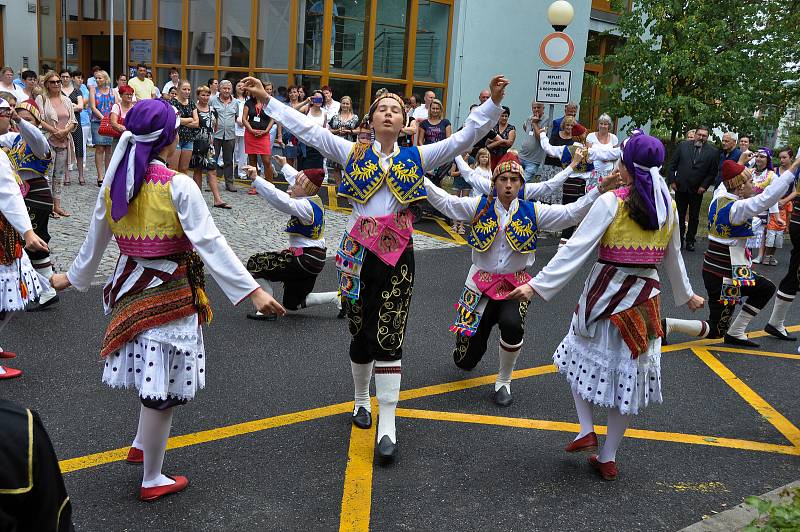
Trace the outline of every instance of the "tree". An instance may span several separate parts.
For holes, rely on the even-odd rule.
[[[654,130],[662,133],[674,143],[685,130],[699,124],[742,131],[756,131],[768,126],[775,127],[790,102],[797,99],[797,84],[791,82],[800,79],[800,66],[796,63],[800,54],[800,0],[761,0],[757,2],[721,0],[636,0],[634,8],[621,14],[616,31],[624,39],[604,60],[609,76],[605,78],[610,110],[618,116],[630,116],[632,121],[629,127],[641,126],[649,122]],[[623,2],[617,0],[611,4],[621,11]]]

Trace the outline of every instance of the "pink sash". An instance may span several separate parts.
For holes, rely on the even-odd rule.
[[[386,264],[394,267],[407,247],[413,233],[412,216],[408,209],[393,214],[377,217],[362,216],[358,218],[350,232],[350,236],[381,259]]]
[[[494,300],[505,300],[507,295],[516,288],[528,282],[533,277],[523,270],[518,272],[505,274],[501,274],[482,271],[478,271],[472,278],[479,291],[483,294]]]

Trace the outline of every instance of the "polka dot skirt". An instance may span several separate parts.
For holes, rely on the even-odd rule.
[[[0,265],[0,311],[16,311],[23,310],[28,303],[37,299],[44,292],[43,287],[48,280],[36,273],[31,264],[27,256],[23,254],[22,261],[22,277],[24,282],[27,287],[28,294],[28,298],[23,298],[20,292],[19,281],[19,266],[16,261],[9,265]]]

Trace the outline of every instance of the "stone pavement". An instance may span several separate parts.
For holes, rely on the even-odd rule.
[[[261,197],[246,194],[247,186],[238,185],[239,193],[226,192],[221,184],[223,200],[232,206],[231,210],[213,209],[211,193],[205,191],[205,184],[203,193],[216,224],[238,257],[244,262],[255,252],[282,249],[288,247],[288,239],[284,230],[288,216],[270,207]],[[62,202],[64,208],[72,215],[67,218],[51,219],[49,230],[52,238],[50,244],[56,272],[65,272],[76,255],[87,233],[98,190],[93,150],[89,147],[85,186],[78,185],[77,172],[71,171],[71,185],[64,188]],[[326,210],[326,220],[325,235],[328,247],[328,257],[333,255],[344,230],[348,215],[341,212]],[[111,244],[103,258],[96,274],[98,282],[103,282],[113,271],[118,254],[115,244]],[[414,234],[414,249],[434,249],[454,246],[454,244],[420,234]]]

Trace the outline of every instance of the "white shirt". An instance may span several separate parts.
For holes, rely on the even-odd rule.
[[[171,198],[184,233],[192,243],[216,282],[233,304],[237,304],[256,290],[259,286],[233,252],[216,226],[203,196],[193,179],[183,174],[176,174],[171,181]],[[87,291],[105,250],[113,235],[111,228],[106,218],[106,205],[105,192],[114,179],[106,177],[99,193],[87,235],[78,254],[66,274],[70,283],[80,291]],[[151,164],[164,164],[155,159]]]
[[[309,198],[294,198],[260,176],[255,179],[253,184],[257,192],[275,209],[286,214],[297,217],[302,223],[307,225],[313,223],[314,212]],[[288,233],[289,245],[297,248],[309,247],[326,248],[325,238],[311,239],[295,233]],[[281,170],[290,186],[294,186],[296,176],[299,172],[288,163],[283,166]]]
[[[469,149],[493,127],[503,109],[489,100],[468,115],[463,128],[442,141],[418,147],[423,165],[423,170],[433,169]],[[266,112],[304,142],[316,148],[327,158],[340,164],[345,165],[354,143],[332,133],[328,130],[318,125],[308,117],[274,98],[270,98]],[[366,203],[360,203],[350,200],[352,208],[347,227],[348,232],[360,216],[382,216],[395,213],[405,208],[395,197],[384,182],[373,194]],[[393,157],[399,153],[399,148],[396,143],[390,155],[383,154],[378,140],[373,142],[373,148],[379,157],[379,163],[384,172],[388,169]]]
[[[0,209],[5,217],[8,221],[20,235],[24,235],[27,231],[32,230],[32,224],[18,184],[17,184],[11,162],[5,152],[0,149]]]
[[[330,104],[321,106],[326,112],[329,119],[340,112],[340,102],[336,101],[337,100],[332,100]]]
[[[572,169],[568,166],[550,179],[544,182],[536,183],[526,183],[524,190],[525,200],[531,200],[550,195],[559,190],[566,179],[571,175]],[[489,195],[493,187],[491,179],[483,176],[486,174],[477,172],[478,168],[472,170],[462,157],[457,157],[455,161],[461,175],[473,188],[473,192],[477,192],[477,195]]]
[[[598,138],[596,132],[592,132],[587,135],[587,142],[593,145],[603,146],[611,148],[619,144],[618,138],[614,133],[609,133],[609,143],[601,144]],[[616,161],[619,157],[615,157],[609,160],[601,159],[595,159],[593,162],[595,170],[605,173],[610,173],[613,169]],[[612,155],[616,155],[615,151]]]
[[[420,105],[413,110],[412,116],[415,120],[422,121],[427,120],[429,116],[429,109],[424,105]]]
[[[178,88],[178,86],[171,80],[164,85],[164,86],[162,90],[162,93],[168,94],[170,89],[173,87]],[[179,82],[177,83],[180,83],[180,79]]]
[[[235,98],[238,108],[236,121],[235,128],[235,135],[238,137],[243,137],[245,133],[245,128],[242,122],[242,118],[245,107],[245,103],[246,99],[242,98]]]
[[[535,260],[535,253],[520,253],[510,247],[505,235],[505,228],[512,214],[516,211],[519,200],[515,198],[511,203],[508,211],[498,199],[494,203],[498,218],[499,230],[488,250],[482,252],[472,249],[472,261],[477,268],[484,271],[503,274],[517,272],[531,266]],[[592,203],[600,197],[599,189],[594,189],[577,201],[567,205],[551,205],[539,203],[535,204],[538,230],[556,231],[578,224],[591,207]],[[429,202],[438,210],[452,219],[468,222],[473,219],[482,197],[458,197],[450,194],[434,185],[427,177],[425,183]]]
[[[595,164],[599,161],[614,161],[620,158],[621,154],[620,148],[610,144],[600,144],[598,143],[591,146],[588,150],[587,159]],[[554,146],[550,144],[549,139],[545,131],[540,132],[540,139],[541,145],[547,155],[558,159],[562,158],[564,150],[569,148],[569,146]],[[574,172],[574,176],[583,176],[588,174],[586,173]],[[579,143],[575,143],[581,146]]]
[[[19,133],[9,132],[0,136],[0,147],[7,148],[11,148],[18,137],[22,137],[31,149],[34,155],[40,159],[45,159],[50,156],[50,151],[49,144],[45,136],[38,127],[24,120],[20,120],[18,124],[19,129]],[[19,169],[19,175],[24,181],[43,176],[29,170]],[[47,178],[47,172],[44,177]]]

